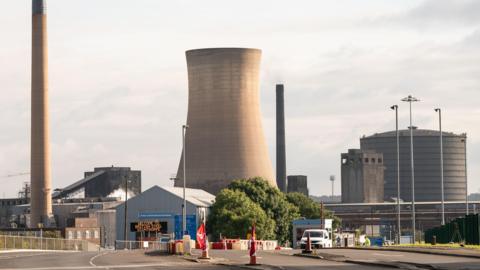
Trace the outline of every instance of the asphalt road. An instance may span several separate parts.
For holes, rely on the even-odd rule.
[[[238,266],[244,266],[249,261],[248,252],[244,251],[235,251],[211,250],[210,254],[213,260],[209,262],[199,263],[186,260],[179,256],[149,256],[140,251],[78,252],[24,252],[0,253],[0,269],[17,269],[56,270],[63,269],[67,270],[88,269],[169,269],[210,269],[214,270],[227,269],[239,269]],[[257,269],[276,269],[295,270],[324,269],[353,270],[376,269],[393,269],[385,266],[361,265],[343,261],[347,259],[365,262],[384,263],[410,263],[403,269],[414,269],[411,264],[423,264],[416,269],[480,269],[480,259],[400,252],[376,250],[371,251],[349,249],[345,250],[339,249],[325,249],[318,252],[330,259],[324,260],[291,256],[299,251],[264,252],[258,251],[258,262],[263,265]],[[429,265],[434,267],[422,267]]]

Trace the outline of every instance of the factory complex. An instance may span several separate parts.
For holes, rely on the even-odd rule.
[[[186,235],[195,240],[197,227],[205,222],[217,194],[234,180],[261,177],[284,193],[297,192],[309,196],[307,175],[287,175],[286,145],[284,84],[275,84],[276,104],[276,174],[274,172],[265,137],[260,106],[260,75],[262,50],[252,48],[210,48],[187,50],[186,55],[188,75],[188,114],[183,130],[183,143],[173,187],[152,186],[142,190],[142,175],[140,170],[127,167],[104,166],[85,172],[81,178],[62,188],[52,189],[51,169],[62,164],[51,164],[49,135],[47,28],[45,0],[33,0],[32,19],[32,50],[30,183],[23,188],[18,198],[0,199],[0,230],[21,233],[50,231],[67,239],[83,239],[101,247],[126,248],[127,241],[155,241],[164,237],[179,239]],[[422,129],[410,125],[406,130],[382,132],[360,138],[359,148],[345,149],[340,155],[341,183],[341,201],[322,204],[340,218],[342,223],[338,230],[353,231],[358,229],[367,234],[393,239],[438,226],[442,221],[442,213],[450,220],[463,216],[469,211],[474,214],[480,206],[480,201],[467,202],[467,135]],[[411,222],[411,213],[416,207],[416,224]],[[297,221],[299,227],[308,224],[304,221]]]

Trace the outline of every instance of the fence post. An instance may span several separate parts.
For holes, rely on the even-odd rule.
[[[13,237],[13,249],[17,248],[16,247],[16,243],[15,238],[17,237],[13,236],[12,239]]]

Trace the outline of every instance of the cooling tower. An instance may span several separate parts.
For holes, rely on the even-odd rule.
[[[261,51],[257,49],[233,48],[211,48],[186,51],[188,71],[189,92],[187,121],[188,127],[185,137],[186,175],[186,186],[192,188],[198,188],[215,194],[228,185],[232,180],[259,176],[267,179],[272,186],[276,186],[263,132],[259,100],[259,74]],[[183,186],[183,155],[182,153],[175,186]]]
[[[45,0],[32,0],[32,55],[31,104],[31,204],[30,227],[37,227],[40,222],[43,226],[48,227],[52,225],[51,183],[50,166],[49,133],[48,106],[48,77],[47,35],[46,26],[46,5]]]

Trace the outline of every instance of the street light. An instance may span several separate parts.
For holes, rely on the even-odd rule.
[[[412,114],[412,102],[416,102],[420,101],[420,100],[410,95],[407,97],[402,99],[401,101],[408,102],[409,102],[410,122],[410,142],[411,164],[411,179],[412,201],[412,233],[412,239],[414,245],[415,241],[415,228],[416,230],[415,221],[415,196],[414,181],[415,183],[414,176],[414,167],[413,146],[413,135]]]
[[[400,244],[401,234],[401,222],[400,195],[400,171],[399,142],[399,138],[398,117],[398,105],[394,105],[390,107],[390,109],[395,110],[396,122],[396,148],[397,168],[397,232],[398,230],[397,237],[397,244]]]
[[[126,250],[126,244],[128,231],[127,224],[127,210],[128,192],[128,178],[125,174],[124,176],[125,182],[125,199],[124,216],[124,232],[125,248]]]
[[[445,225],[445,218],[444,197],[444,171],[443,150],[443,140],[441,114],[441,109],[436,107],[435,111],[438,112],[439,116],[439,122],[440,142],[440,155],[441,183],[441,225]]]
[[[182,236],[185,234],[186,230],[186,196],[185,192],[186,188],[186,150],[185,137],[186,129],[190,126],[186,125],[182,125],[182,133],[183,153],[183,196],[182,215]]]

